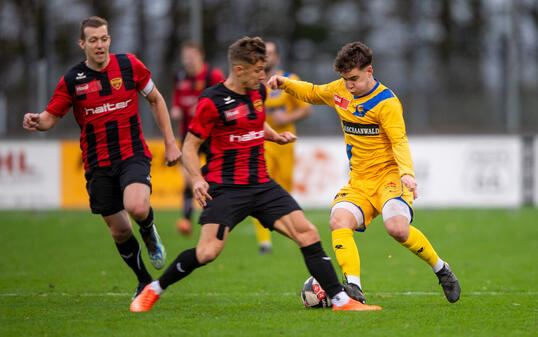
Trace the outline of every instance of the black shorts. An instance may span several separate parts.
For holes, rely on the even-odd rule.
[[[268,182],[260,184],[243,186],[239,185],[227,185],[211,183],[208,192],[214,200],[207,200],[207,205],[203,210],[200,216],[199,224],[216,223],[229,227],[230,231],[240,222],[248,216],[252,216],[258,219],[263,227],[273,230],[274,222],[281,217],[301,208],[289,193],[272,180]]]
[[[151,190],[150,170],[151,164],[150,159],[144,156],[133,156],[110,166],[93,168],[89,170],[84,174],[87,182],[86,188],[90,198],[90,205],[92,213],[106,216],[114,214],[124,209],[123,200],[123,191],[130,183],[142,183],[148,185]]]

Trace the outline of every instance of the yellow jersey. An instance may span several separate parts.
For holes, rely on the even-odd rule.
[[[266,112],[267,110],[266,120],[268,123],[276,132],[281,133],[287,131],[292,132],[294,135],[296,132],[294,123],[290,123],[283,125],[275,126],[272,120],[272,111],[279,109],[284,109],[287,114],[299,107],[307,106],[309,104],[299,100],[280,89],[272,90],[267,86],[267,97],[265,102]],[[276,74],[294,80],[300,80],[297,75],[279,70]]]
[[[376,85],[371,91],[364,95],[356,97],[346,89],[344,80],[340,79],[323,85],[315,85],[311,83],[286,78],[281,88],[298,99],[313,104],[319,105],[324,104],[335,108],[341,120],[341,124],[345,137],[346,148],[351,170],[351,179],[369,185],[368,182],[375,181],[389,170],[398,170],[400,177],[405,174],[414,175],[411,156],[408,141],[406,134],[401,103],[392,91],[376,80]]]

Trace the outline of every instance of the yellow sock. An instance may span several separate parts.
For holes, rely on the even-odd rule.
[[[333,248],[339,265],[344,276],[352,275],[355,276],[360,277],[360,260],[358,250],[353,237],[353,231],[347,228],[332,230],[332,238]]]
[[[410,231],[409,236],[407,242],[400,243],[407,248],[427,263],[432,267],[437,263],[439,257],[433,248],[431,244],[421,231],[414,227],[410,225]]]
[[[255,228],[256,230],[256,236],[259,244],[264,243],[271,243],[271,235],[270,230],[269,230],[262,226],[260,222],[256,219],[253,219]]]

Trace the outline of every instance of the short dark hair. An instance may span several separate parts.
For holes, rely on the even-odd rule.
[[[346,73],[350,71],[356,67],[361,70],[365,67],[371,65],[373,60],[373,55],[372,51],[369,47],[364,44],[360,42],[352,42],[343,46],[338,53],[334,63],[333,67],[336,72],[341,74]]]
[[[198,42],[189,40],[190,41],[186,41],[181,44],[181,51],[183,51],[185,49],[190,49],[188,48],[196,49],[200,54],[204,55],[205,53],[203,46],[199,43]]]
[[[242,62],[247,63],[253,65],[261,60],[265,62],[266,60],[266,50],[264,41],[259,37],[243,37],[232,44],[228,49],[228,59],[231,65],[237,62]]]
[[[96,16],[92,16],[85,19],[81,22],[80,29],[80,39],[84,41],[85,39],[85,31],[84,33],[85,28],[90,27],[96,28],[100,27],[104,25],[108,27],[108,23],[106,19]]]

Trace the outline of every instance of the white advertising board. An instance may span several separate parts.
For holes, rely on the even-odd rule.
[[[0,209],[28,209],[58,208],[60,204],[60,149],[59,142],[53,141],[2,141],[0,145]]]
[[[349,164],[345,150],[345,144],[343,138],[331,137],[300,137],[296,145],[295,150],[294,187],[292,194],[302,207],[328,208],[339,189],[347,183],[349,175]]]
[[[519,207],[522,203],[521,169],[522,161],[522,142],[518,136],[416,136],[409,138],[419,195],[414,205],[418,207]],[[302,207],[328,207],[339,189],[348,182],[348,163],[343,139],[335,137],[327,138],[314,138],[300,137],[296,147],[296,165],[294,175],[295,186],[294,195]]]
[[[454,207],[516,207],[522,205],[522,169],[522,143],[519,137],[513,136],[448,136],[444,137],[410,137],[410,144],[418,186],[419,197],[415,202],[415,206]]]

